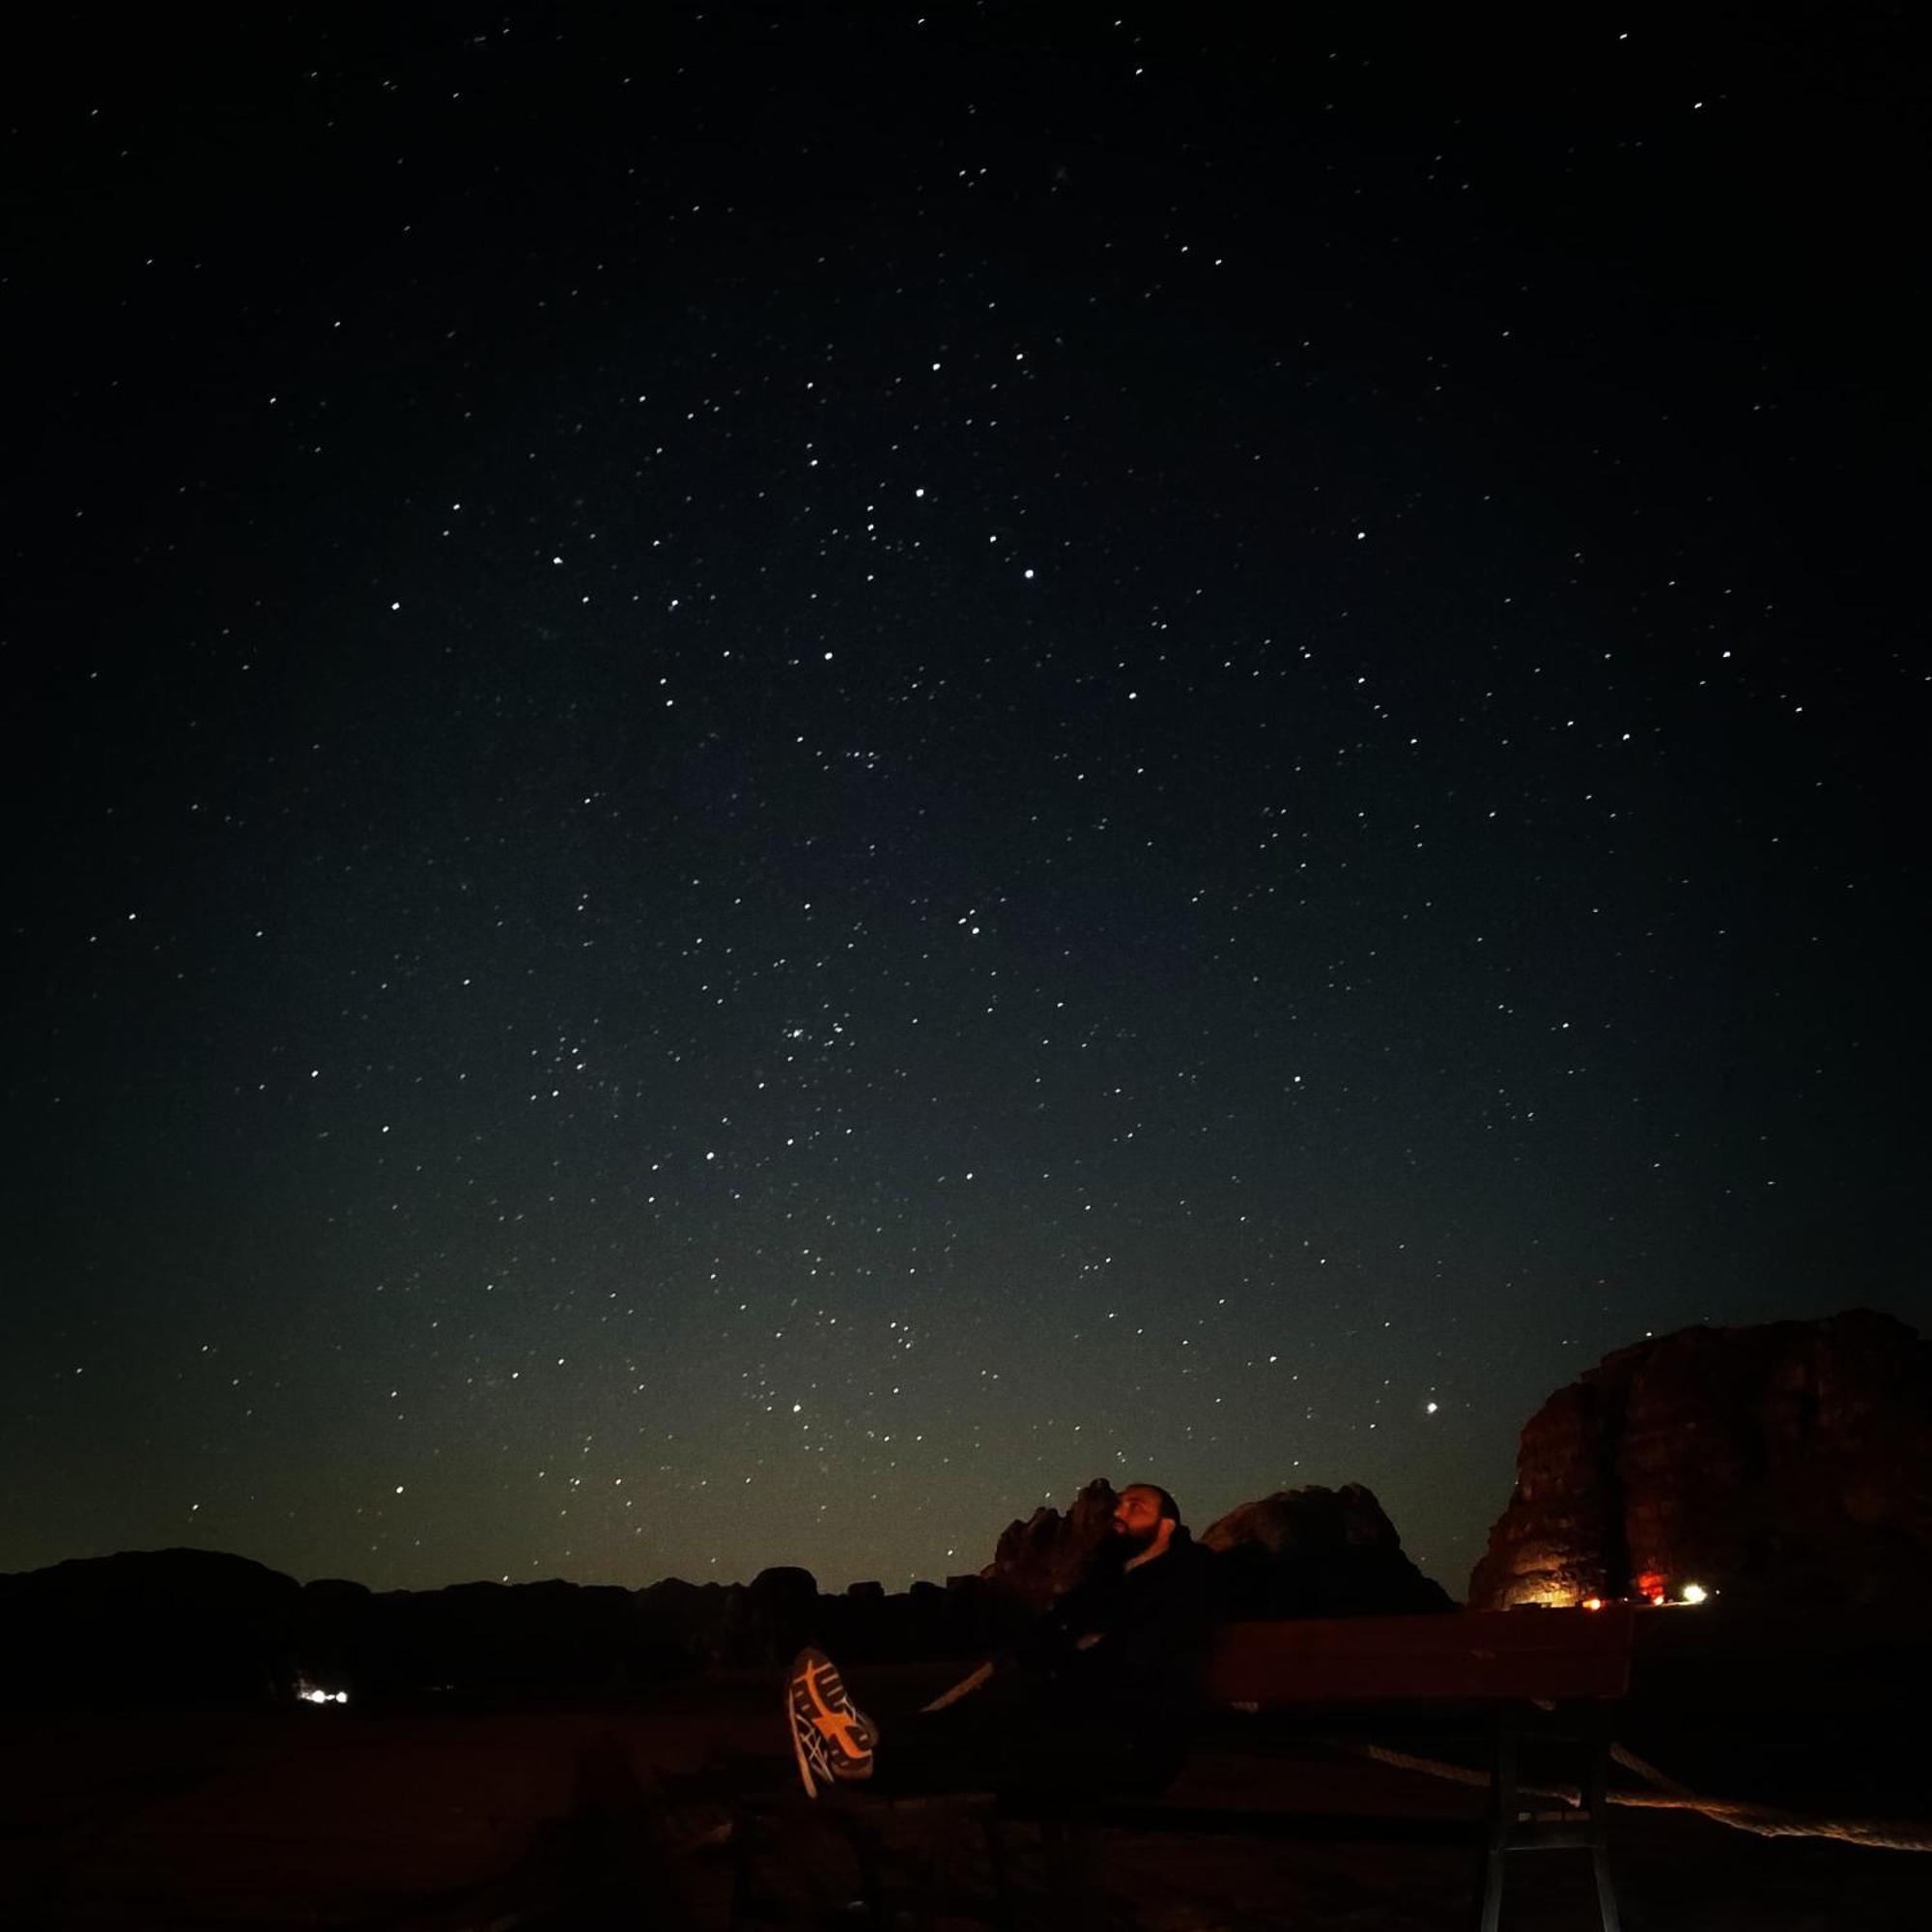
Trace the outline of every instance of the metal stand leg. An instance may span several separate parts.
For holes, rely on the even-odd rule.
[[[1498,1719],[1494,1732],[1495,1746],[1491,1793],[1488,1837],[1483,1862],[1482,1885],[1476,1919],[1477,1932],[1499,1932],[1506,1860],[1511,1827],[1517,1807],[1518,1756],[1516,1732],[1506,1720]]]
[[[1620,1932],[1620,1918],[1610,1872],[1606,1843],[1607,1824],[1607,1771],[1610,1740],[1607,1717],[1592,1730],[1589,1741],[1589,1769],[1583,1794],[1590,1827],[1590,1846],[1602,1932]]]
[[[1476,1932],[1499,1932],[1505,1877],[1510,1857],[1539,1850],[1588,1850],[1592,1861],[1601,1932],[1622,1932],[1606,1843],[1609,1736],[1607,1712],[1592,1721],[1547,1724],[1535,1719],[1514,1719],[1506,1712],[1496,1718],[1486,1845],[1479,1900],[1474,1920]],[[1543,1747],[1564,1746],[1570,1764],[1578,1746],[1583,1751],[1577,1809],[1551,1812],[1549,1798],[1531,1799],[1526,1816],[1520,1783],[1525,1741]]]

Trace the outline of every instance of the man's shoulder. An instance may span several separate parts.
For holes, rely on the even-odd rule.
[[[1191,1537],[1183,1536],[1170,1543],[1165,1558],[1182,1567],[1198,1568],[1212,1564],[1215,1559],[1213,1552]]]
[[[1161,1556],[1144,1565],[1141,1570],[1130,1575],[1141,1577],[1164,1589],[1204,1587],[1211,1578],[1215,1569],[1214,1553],[1190,1540],[1171,1546]]]

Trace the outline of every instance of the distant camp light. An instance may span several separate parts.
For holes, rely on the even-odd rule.
[[[1590,1611],[1601,1611],[1604,1607],[1604,1600],[1596,1595],[1583,1600],[1580,1607]]]
[[[1687,1605],[1698,1605],[1707,1601],[1708,1593],[1702,1585],[1691,1581],[1684,1586],[1681,1594],[1683,1603]]]

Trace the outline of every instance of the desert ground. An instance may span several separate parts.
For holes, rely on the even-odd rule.
[[[0,1719],[0,1922],[13,1927],[384,1928],[391,1932],[726,1925],[733,1879],[723,1830],[738,1798],[794,1788],[775,1674],[746,1673],[594,1707],[20,1715]],[[1100,1833],[1088,1844],[1087,1920],[1145,1932],[1252,1932],[1282,1925],[1322,1932],[1461,1932],[1470,1914],[1481,1794],[1469,1786],[1379,1764],[1308,1735],[1261,1762],[1210,1747],[1190,1762],[1174,1796],[1336,1816],[1468,1819],[1469,1847]],[[1918,1932],[1932,1892],[1932,1854],[1745,1834],[1690,1812],[1617,1810],[1611,1849],[1625,1925],[1633,1932]],[[1932,1835],[1932,1782],[1903,1716],[1847,1726],[1803,1711],[1673,1722],[1633,1708],[1628,1742],[1696,1789],[1825,1815],[1901,1818]],[[849,1922],[858,1882],[851,1850],[826,1808],[781,1804],[756,1869],[757,1887],[796,1923]],[[962,1925],[991,1888],[980,1828],[944,1804],[904,1813],[889,1830],[891,1867],[934,1866],[942,1923]],[[1557,1851],[1513,1860],[1502,1919],[1509,1932],[1556,1932],[1597,1925],[1587,1857]],[[1053,1889],[1037,1831],[1014,1823],[1003,1839],[1017,1924],[1066,1925],[1080,1914]],[[854,1670],[855,1688],[890,1721],[951,1673]]]

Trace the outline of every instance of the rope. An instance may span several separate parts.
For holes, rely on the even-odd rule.
[[[1610,1747],[1613,1760],[1658,1788],[1651,1791],[1608,1791],[1608,1803],[1632,1808],[1693,1810],[1730,1828],[1768,1837],[1817,1837],[1880,1849],[1932,1852],[1932,1828],[1909,1821],[1802,1817],[1769,1805],[1699,1796],[1618,1744]],[[1398,1768],[1474,1786],[1489,1787],[1492,1779],[1486,1772],[1346,1739],[1324,1738],[1322,1744]],[[1583,1794],[1576,1787],[1518,1786],[1524,1796],[1554,1800],[1573,1809],[1580,1808]]]
[[[1801,1817],[1769,1805],[1710,1799],[1693,1793],[1620,1745],[1611,1745],[1612,1759],[1659,1788],[1653,1792],[1609,1793],[1610,1802],[1641,1808],[1694,1810],[1731,1828],[1769,1837],[1818,1837],[1881,1849],[1932,1852],[1932,1828],[1909,1821]]]

